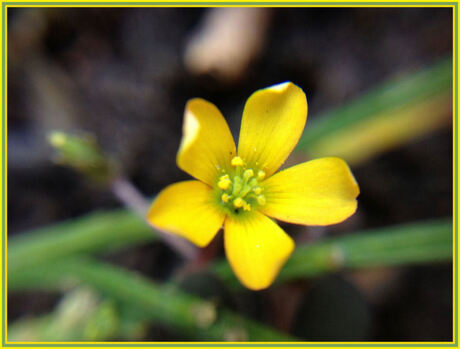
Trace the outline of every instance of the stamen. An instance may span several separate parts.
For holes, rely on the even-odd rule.
[[[266,201],[265,196],[261,195],[260,194],[257,198],[257,203],[258,201],[259,205],[265,205]]]
[[[259,170],[257,175],[257,179],[259,180],[263,180],[264,179],[266,174],[263,170]]]
[[[258,195],[262,192],[262,188],[260,187],[253,187],[253,192]]]
[[[228,189],[231,183],[231,181],[228,177],[228,175],[226,175],[224,176],[223,176],[219,179],[218,186],[220,189],[224,190]],[[223,177],[227,176],[227,178],[225,178]]]
[[[250,211],[251,209],[251,205],[247,203],[244,203],[243,206],[243,210],[246,211]]]
[[[244,163],[241,157],[238,156],[234,157],[231,161],[231,165],[235,167],[242,166],[244,165]]]
[[[247,204],[242,198],[238,197],[239,198],[236,198],[233,202],[234,207],[236,208],[240,208],[244,206],[246,204]]]
[[[228,203],[228,202],[231,197],[231,196],[226,193],[225,193],[223,194],[222,194],[221,198],[223,202]]]
[[[243,176],[246,181],[255,175],[254,174],[254,173],[252,169],[248,169],[244,171]]]

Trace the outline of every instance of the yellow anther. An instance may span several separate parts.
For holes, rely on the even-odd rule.
[[[228,179],[229,179],[229,175],[227,174],[224,175],[219,178],[219,180]]]
[[[243,207],[246,203],[242,198],[239,197],[237,198],[233,201],[233,204],[235,208],[239,208]]]
[[[258,180],[262,180],[264,179],[266,174],[263,170],[259,170],[257,174],[257,178]]]
[[[251,209],[251,205],[247,203],[244,203],[243,206],[243,210],[246,211],[250,211]]]
[[[239,166],[243,166],[244,163],[241,157],[237,156],[235,157],[231,160],[231,165],[235,167]]]
[[[262,188],[260,187],[253,187],[253,192],[257,195],[258,195],[262,192]]]
[[[224,190],[228,189],[231,183],[230,179],[228,178],[221,178],[218,183],[218,187],[223,190]]]
[[[221,198],[223,202],[227,203],[231,197],[231,196],[226,193],[222,194]]]
[[[254,176],[254,171],[252,169],[248,169],[244,171],[243,176],[246,180],[247,180],[252,177]]]
[[[258,196],[257,197],[257,201],[259,204],[260,205],[265,205],[266,201],[265,196],[261,195],[260,195]]]

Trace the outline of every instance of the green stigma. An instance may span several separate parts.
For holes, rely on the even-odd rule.
[[[232,212],[237,213],[241,211],[250,211],[256,209],[257,207],[265,205],[266,200],[263,194],[263,187],[260,183],[265,177],[265,172],[259,169],[256,173],[253,169],[245,167],[244,160],[237,156],[230,161],[234,169],[233,173],[225,173],[217,179],[217,189],[219,196],[219,203]]]

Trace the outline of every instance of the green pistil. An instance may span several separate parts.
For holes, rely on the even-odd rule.
[[[231,185],[233,188],[232,192],[232,196],[237,197],[243,187],[243,183],[242,178],[236,175],[236,176],[233,177],[232,185]]]

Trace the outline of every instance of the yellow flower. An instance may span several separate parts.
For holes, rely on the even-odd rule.
[[[177,163],[180,168],[197,179],[176,183],[165,188],[156,198],[147,215],[147,219],[153,226],[179,235],[202,247],[209,243],[223,225],[226,255],[235,274],[246,287],[255,290],[266,288],[271,284],[294,249],[294,242],[270,217],[283,221],[307,225],[329,225],[343,221],[355,212],[357,206],[358,186],[346,163],[338,158],[330,157],[309,161],[275,173],[287,158],[299,140],[307,119],[307,101],[304,92],[290,81],[257,91],[250,96],[244,108],[237,153],[234,141],[225,119],[215,105],[200,98],[189,100],[185,109],[182,141],[177,156]]]

